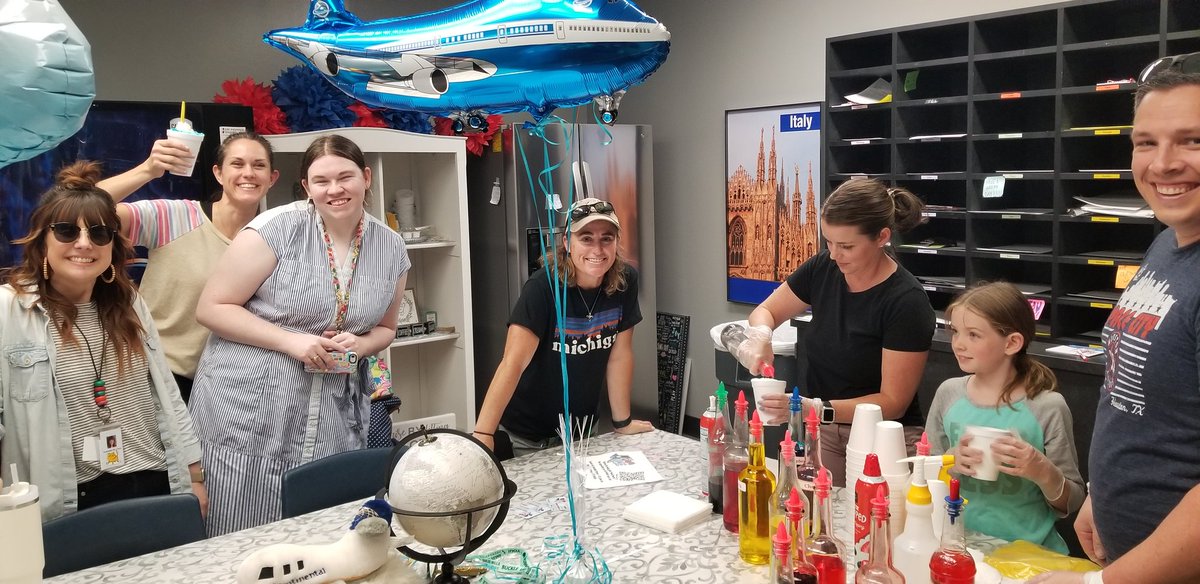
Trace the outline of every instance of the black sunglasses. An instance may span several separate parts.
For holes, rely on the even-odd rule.
[[[1200,52],[1195,52],[1191,53],[1160,58],[1151,63],[1142,70],[1137,79],[1138,84],[1146,83],[1152,76],[1168,70],[1175,69],[1181,73],[1190,74],[1200,73]]]
[[[596,203],[581,205],[571,209],[570,214],[572,221],[579,221],[588,216],[594,214],[604,214],[611,215],[614,211],[612,204],[607,201],[601,201]]]
[[[59,242],[64,243],[73,243],[77,241],[82,230],[77,224],[61,222],[49,224],[49,228]],[[110,244],[116,235],[115,229],[109,226],[103,225],[92,225],[87,228],[89,241],[95,245],[102,246]]]

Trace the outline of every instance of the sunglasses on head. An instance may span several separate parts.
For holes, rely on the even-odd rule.
[[[600,202],[590,204],[580,205],[572,209],[570,213],[572,221],[578,221],[592,214],[604,214],[611,215],[614,211],[612,204],[607,201],[598,201]]]
[[[58,241],[62,243],[73,243],[77,241],[82,230],[77,224],[71,223],[60,222],[50,224],[48,227]],[[87,228],[88,238],[92,244],[101,246],[108,245],[114,239],[116,232],[112,227],[104,225],[92,225]]]
[[[1156,60],[1144,68],[1137,78],[1139,84],[1144,83],[1157,74],[1165,71],[1174,69],[1181,73],[1190,74],[1200,73],[1200,52],[1193,52],[1193,53],[1164,57]]]

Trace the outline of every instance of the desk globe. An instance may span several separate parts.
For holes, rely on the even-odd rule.
[[[470,435],[453,429],[431,429],[409,435],[397,447],[392,459],[392,469],[385,497],[392,508],[395,521],[419,543],[436,549],[442,553],[427,553],[403,546],[398,549],[410,558],[428,563],[442,563],[442,568],[435,582],[456,583],[467,581],[454,573],[453,567],[481,545],[499,528],[505,518],[510,500],[516,493],[516,484],[508,479],[498,459],[485,445]]]

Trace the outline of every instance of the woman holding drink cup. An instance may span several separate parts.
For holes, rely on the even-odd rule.
[[[1003,282],[980,285],[965,292],[947,308],[954,353],[961,369],[972,375],[946,380],[937,390],[925,425],[934,456],[948,451],[956,455],[954,473],[961,476],[961,492],[971,503],[966,528],[1007,540],[1028,540],[1064,554],[1069,550],[1053,523],[1082,506],[1085,486],[1079,471],[1072,429],[1072,417],[1051,369],[1031,358],[1026,351],[1036,326],[1031,308],[1017,287]]]
[[[932,341],[935,316],[920,282],[896,261],[888,248],[893,232],[903,232],[921,223],[922,201],[904,188],[889,188],[875,179],[848,180],[831,193],[821,208],[821,232],[828,248],[805,262],[749,315],[748,341],[754,346],[738,353],[739,361],[755,376],[774,359],[770,342],[772,329],[811,307],[814,315],[804,345],[809,365],[802,390],[809,397],[807,407],[816,407],[826,425],[821,428],[822,460],[838,487],[845,477],[846,446],[855,409],[860,402],[880,405],[884,419],[901,421],[909,448],[920,438],[922,419],[915,397]],[[788,419],[788,395],[778,394],[759,398],[759,412],[777,423]]]
[[[197,153],[175,137],[156,141],[146,161],[127,172],[102,181],[99,186],[110,193],[117,206],[122,232],[134,245],[149,248],[149,258],[140,287],[161,334],[169,363],[185,403],[189,400],[194,376],[209,330],[195,322],[195,307],[208,277],[236,234],[258,214],[260,204],[280,174],[273,167],[273,153],[268,140],[252,132],[242,132],[227,137],[218,148],[212,172],[223,188],[214,201],[178,200],[148,200],[131,203],[120,203],[130,194],[168,171],[173,174],[190,175]]]

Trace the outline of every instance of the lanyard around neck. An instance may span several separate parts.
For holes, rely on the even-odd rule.
[[[348,310],[350,286],[360,253],[365,221],[365,213],[358,225],[348,253],[349,262],[345,282],[342,281],[333,243],[328,231],[325,227],[323,222],[318,218],[318,224],[321,230],[326,248],[336,303],[333,330],[339,333],[343,331]]]
[[[99,365],[97,364],[88,339],[76,322],[72,321],[72,324],[84,342],[94,372],[93,393],[93,400],[97,407],[97,415],[102,423],[109,423],[112,414],[108,408],[107,399],[106,384],[101,376],[105,362],[108,337],[101,321],[102,344],[100,351],[101,355]]]

